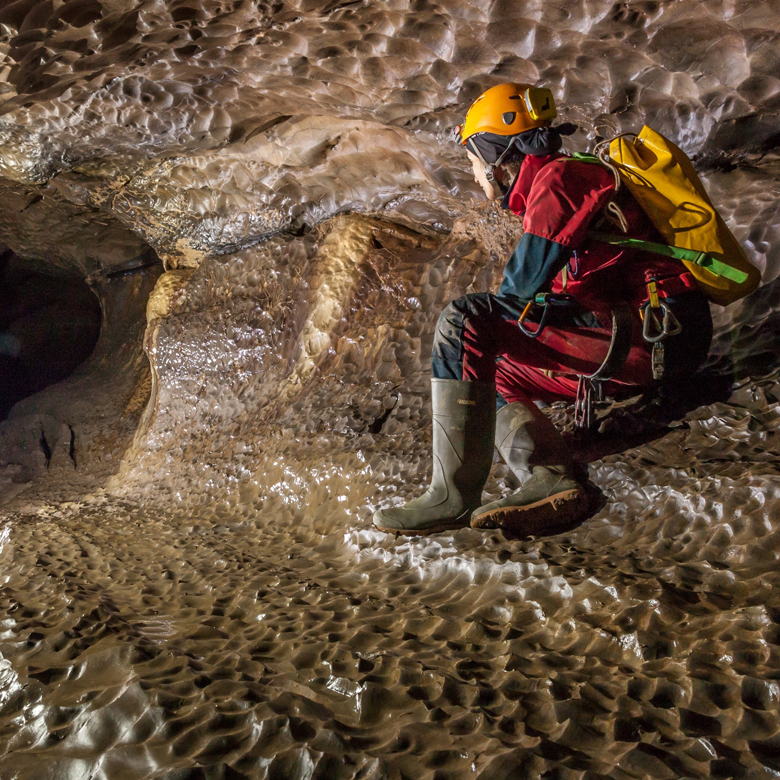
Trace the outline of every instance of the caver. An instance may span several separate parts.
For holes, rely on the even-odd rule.
[[[551,91],[521,84],[502,84],[488,90],[473,103],[457,136],[472,161],[475,179],[490,198],[500,197],[497,180],[506,184],[501,206],[523,218],[524,234],[506,264],[500,290],[466,295],[450,303],[439,317],[432,351],[433,475],[426,493],[405,505],[376,511],[373,524],[383,531],[421,535],[462,526],[506,528],[521,534],[553,533],[580,521],[588,512],[587,492],[560,434],[534,402],[579,399],[595,383],[613,397],[629,396],[660,382],[670,389],[690,378],[707,357],[713,329],[708,302],[691,271],[678,259],[642,249],[642,243],[665,244],[665,239],[627,187],[622,187],[614,169],[589,155],[563,155],[561,137],[575,132],[573,125],[551,126],[557,114]],[[522,486],[516,493],[481,507],[481,494],[491,467],[494,444]],[[616,234],[641,242],[614,245],[593,235]],[[519,169],[510,183],[504,166],[521,161]]]

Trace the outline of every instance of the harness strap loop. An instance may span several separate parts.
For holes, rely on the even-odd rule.
[[[612,334],[609,348],[603,362],[593,374],[579,376],[575,407],[575,428],[581,431],[589,431],[593,423],[592,414],[593,395],[597,393],[600,399],[604,382],[617,376],[624,366],[630,352],[633,339],[633,321],[630,307],[626,304],[619,304],[611,311],[612,325]]]
[[[616,219],[621,229],[624,233],[628,233],[629,227],[628,222],[620,206],[614,201],[609,201],[606,208],[607,212]]]
[[[606,356],[600,367],[592,375],[586,375],[584,379],[599,381],[604,381],[615,378],[620,372],[625,364],[631,348],[633,336],[633,321],[629,304],[618,304],[611,310],[612,328],[612,333],[610,345]]]

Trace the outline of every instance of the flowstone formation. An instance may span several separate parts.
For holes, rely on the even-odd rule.
[[[780,770],[780,537],[780,380],[778,369],[780,2],[765,0],[407,2],[403,0],[260,0],[15,0],[0,7],[0,268],[3,278],[0,348],[0,371],[21,361],[49,387],[23,386],[3,372],[14,402],[0,423],[0,776],[9,778],[393,780],[552,778],[774,778]],[[493,289],[522,227],[519,220],[484,202],[450,133],[480,91],[507,80],[544,84],[554,90],[563,119],[579,123],[572,151],[649,123],[692,155],[714,200],[764,277],[761,289],[717,315],[712,363],[737,377],[730,401],[697,408],[656,440],[592,462],[589,471],[608,503],[576,531],[549,539],[515,540],[467,529],[419,540],[374,532],[369,521],[375,507],[406,500],[425,486],[430,465],[429,353],[436,317],[448,301],[466,292]],[[40,335],[57,334],[65,377],[51,372]],[[513,487],[504,466],[496,462],[486,493],[494,498]]]

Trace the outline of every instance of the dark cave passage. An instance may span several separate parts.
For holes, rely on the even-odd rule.
[[[101,326],[101,308],[98,298],[86,283],[79,278],[48,275],[32,269],[8,249],[0,255],[0,421],[6,418],[11,408],[20,400],[64,379],[89,357],[97,343]]]

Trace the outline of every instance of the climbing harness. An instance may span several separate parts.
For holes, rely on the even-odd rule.
[[[621,304],[614,307],[611,312],[612,330],[610,344],[604,360],[595,372],[589,375],[579,375],[574,414],[575,428],[581,432],[590,430],[593,422],[592,410],[594,399],[603,400],[603,383],[619,375],[628,357],[632,345],[633,325],[630,307],[626,304]],[[519,328],[528,337],[537,338],[542,334],[546,326],[550,310],[554,307],[567,307],[578,304],[572,296],[558,293],[538,293],[526,305],[517,322]],[[529,328],[526,323],[528,315],[534,307],[541,307],[542,312],[535,329]]]

